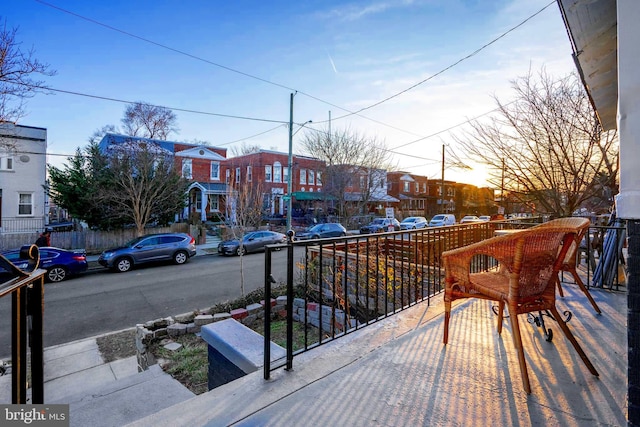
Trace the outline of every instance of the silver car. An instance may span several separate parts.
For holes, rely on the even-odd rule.
[[[415,216],[413,217],[409,217],[404,219],[400,224],[400,229],[403,230],[422,228],[426,227],[428,223],[427,218],[419,216]]]
[[[128,271],[135,265],[151,262],[172,260],[176,264],[183,264],[196,254],[195,239],[187,233],[163,233],[161,234],[155,234],[138,237],[130,241],[122,247],[109,249],[103,252],[98,259],[99,264],[103,266],[114,270],[118,272],[124,272]]]

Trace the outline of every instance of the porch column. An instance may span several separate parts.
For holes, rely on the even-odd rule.
[[[628,294],[628,421],[630,426],[640,426],[640,171],[638,171],[637,163],[640,156],[640,73],[640,47],[638,40],[640,33],[637,24],[640,20],[640,3],[636,0],[617,0],[618,62],[618,125],[620,141],[620,191],[616,198],[617,216],[627,220],[628,246],[628,274],[627,278]]]
[[[201,199],[201,220],[203,223],[207,220],[207,215],[206,208],[208,200],[208,194],[204,191],[201,190],[202,194]]]

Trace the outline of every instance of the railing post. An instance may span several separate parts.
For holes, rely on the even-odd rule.
[[[43,324],[44,302],[44,276],[42,276],[32,284],[32,288],[27,288],[27,314],[31,316],[31,327],[29,331],[29,345],[31,349],[32,404],[44,404],[44,363],[43,356],[44,352],[43,339]]]
[[[287,252],[287,293],[286,326],[286,366],[285,370],[293,370],[293,301],[294,297],[293,280],[294,259],[293,246],[294,233],[292,229],[288,231]]]
[[[12,292],[12,391],[12,404],[22,404],[26,403],[26,353],[27,336],[26,323],[26,288],[22,287]]]
[[[265,251],[264,290],[265,288],[264,296],[265,300],[264,313],[264,351],[263,372],[263,376],[266,381],[270,378],[271,364],[270,348],[271,334],[271,286],[273,279],[271,273],[271,249],[267,247]]]

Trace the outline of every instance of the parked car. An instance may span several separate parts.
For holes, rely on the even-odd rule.
[[[397,219],[393,218],[376,218],[367,225],[360,228],[360,234],[364,234],[385,232],[389,231],[400,230],[400,223]]]
[[[481,221],[485,221],[483,222],[489,221],[491,220],[491,216],[487,215],[482,215],[478,217]]]
[[[296,240],[317,239],[322,238],[339,237],[347,235],[347,231],[344,226],[338,223],[322,223],[313,226],[295,235]]]
[[[242,240],[243,242],[241,247],[238,239],[234,239],[222,241],[218,246],[218,253],[224,255],[239,255],[251,252],[263,251],[266,245],[274,244],[285,243],[287,238],[284,234],[271,231],[256,231],[245,234]]]
[[[196,254],[195,239],[187,233],[160,233],[138,237],[130,241],[122,247],[105,250],[99,257],[98,262],[103,266],[119,272],[126,272],[136,265],[151,262],[172,260],[176,264],[183,264]]]
[[[72,275],[76,275],[86,271],[88,267],[85,249],[69,250],[53,247],[39,247],[40,261],[39,268],[44,268],[47,272],[45,277],[48,282],[59,282],[67,278]],[[27,269],[27,260],[20,259],[20,249],[8,250],[1,254],[19,268],[22,269]]]
[[[460,224],[473,223],[483,222],[478,216],[468,215],[469,216],[465,216],[460,220]]]
[[[423,228],[427,226],[428,222],[425,217],[417,216],[409,217],[404,219],[400,224],[400,229],[404,230],[408,229],[412,229]]]
[[[454,215],[452,214],[436,214],[429,222],[429,227],[433,227],[444,226],[454,225],[456,223],[456,219]]]

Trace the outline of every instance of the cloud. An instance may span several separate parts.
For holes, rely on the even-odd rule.
[[[353,4],[335,8],[321,15],[325,18],[330,19],[338,19],[342,21],[353,22],[367,16],[382,13],[390,9],[405,7],[414,4],[413,0],[403,0],[399,1],[373,2],[366,5],[357,5]]]

